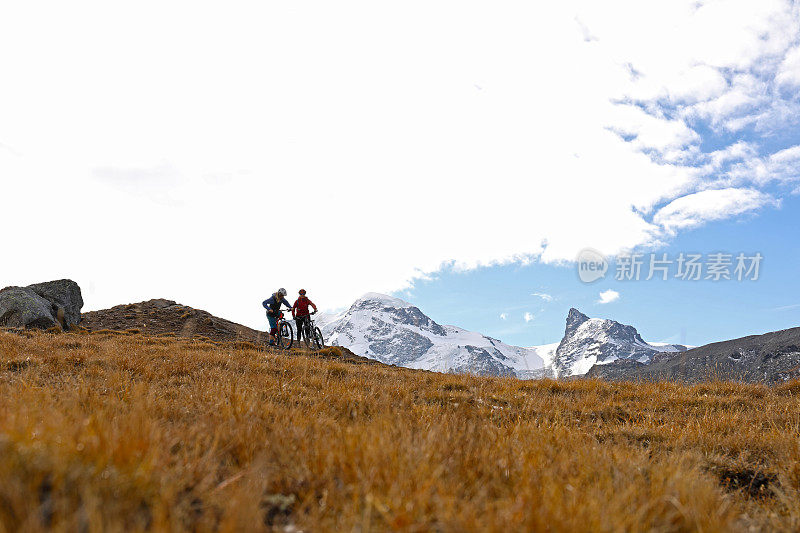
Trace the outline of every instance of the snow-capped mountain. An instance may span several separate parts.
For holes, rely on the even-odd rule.
[[[405,367],[448,372],[466,372],[478,374],[499,376],[508,375],[524,378],[536,377],[542,374],[545,357],[552,357],[553,346],[526,348],[511,346],[492,338],[453,326],[438,324],[411,304],[399,299],[376,293],[368,293],[359,299],[345,312],[335,316],[321,315],[316,321],[328,343],[347,347],[355,353],[387,363]]]
[[[594,364],[606,364],[619,359],[633,360],[643,363],[650,363],[654,354],[661,352],[678,352],[688,349],[684,345],[646,343],[635,328],[612,320],[588,317],[572,307],[567,317],[565,335],[555,351],[554,358],[551,364],[546,366],[552,369],[556,377],[585,374]]]
[[[355,353],[387,363],[405,367],[445,372],[462,372],[500,376],[510,375],[525,379],[545,377],[561,377],[585,374],[594,364],[606,364],[619,359],[634,360],[648,364],[655,353],[686,351],[686,346],[645,342],[634,327],[606,319],[590,318],[573,308],[569,311],[565,333],[561,342],[539,346],[523,347],[512,346],[476,332],[471,332],[458,327],[438,324],[408,302],[378,293],[368,293],[359,299],[346,311],[337,315],[319,314],[315,322],[322,330],[327,343],[347,347]]]

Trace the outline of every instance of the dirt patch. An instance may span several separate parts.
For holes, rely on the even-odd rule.
[[[741,491],[753,498],[761,498],[774,496],[773,489],[777,484],[777,475],[748,466],[715,465],[711,468],[712,472],[717,476],[722,486],[729,491]]]
[[[20,360],[10,361],[5,363],[6,370],[10,372],[20,372],[24,370],[33,364],[30,358],[24,360]]]

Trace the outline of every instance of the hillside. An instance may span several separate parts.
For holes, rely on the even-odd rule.
[[[671,384],[617,384],[591,380],[554,382],[432,373],[378,365],[361,365],[266,350],[245,342],[218,343],[201,340],[108,332],[52,334],[0,331],[0,530],[80,530],[467,531],[677,531],[796,530],[800,525],[799,383],[771,386],[722,383],[693,386]]]
[[[619,361],[608,365],[592,367],[587,376],[619,381],[640,380],[676,380],[688,382],[715,380],[735,380],[748,382],[779,383],[800,377],[800,327],[710,344],[679,353],[665,353],[656,355],[650,364],[645,365],[630,361]]]
[[[267,334],[215,316],[205,311],[182,305],[170,300],[162,299],[155,299],[143,302],[116,306],[108,309],[83,313],[80,327],[91,332],[119,332],[164,337],[191,338],[216,342],[240,342],[253,344],[257,347],[265,347],[269,339]],[[377,360],[358,356],[346,348],[340,347],[336,350],[337,358],[361,364],[381,364]],[[295,342],[293,352],[305,352],[305,346]]]
[[[109,309],[83,313],[80,326],[92,331],[107,330],[121,331],[132,330],[150,335],[172,335],[184,337],[202,336],[215,341],[241,341],[257,343],[266,343],[268,339],[265,333],[214,316],[207,312],[182,305],[170,300],[155,299],[143,302],[116,306]]]

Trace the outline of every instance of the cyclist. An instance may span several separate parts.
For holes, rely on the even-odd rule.
[[[301,339],[302,333],[305,330],[307,342],[311,340],[309,319],[310,315],[309,310],[309,306],[313,307],[315,314],[317,311],[317,307],[306,295],[306,291],[302,288],[299,292],[299,296],[292,307],[292,314],[296,324],[298,339],[298,343]]]
[[[280,315],[281,305],[285,305],[289,310],[293,308],[285,298],[287,292],[285,288],[281,288],[269,298],[262,303],[263,307],[267,310],[267,316],[270,327],[270,338],[269,345],[273,347],[276,343],[276,337]]]

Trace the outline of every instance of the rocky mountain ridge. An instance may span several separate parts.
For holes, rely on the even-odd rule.
[[[658,351],[680,351],[686,348],[678,345],[656,345],[645,342],[634,327],[621,324],[612,320],[589,318],[576,309],[571,309],[567,317],[565,334],[561,342],[541,346],[521,347],[509,345],[490,337],[453,326],[438,324],[413,305],[400,299],[377,293],[369,293],[358,299],[347,311],[335,316],[323,316],[318,321],[328,342],[347,347],[353,351],[389,364],[448,372],[466,372],[489,375],[513,375],[521,378],[558,377],[584,374],[593,364],[610,362],[619,359],[634,359],[638,361],[649,361]]]
[[[675,353],[687,350],[687,346],[670,344],[651,344],[645,341],[633,326],[622,324],[611,319],[590,318],[574,308],[570,308],[567,318],[564,337],[556,350],[553,365],[553,371],[556,377],[585,374],[594,365],[607,364],[617,360],[630,360],[645,364],[650,362],[655,355],[661,352]]]
[[[335,345],[344,346],[357,353],[390,364],[407,367],[446,372],[467,372],[483,375],[533,377],[542,374],[544,363],[536,349],[511,346],[490,337],[454,326],[438,324],[413,305],[400,299],[377,293],[368,293],[354,302],[348,310],[336,316],[321,317],[318,322],[328,343]]]
[[[616,381],[669,381],[696,382],[712,380],[731,380],[751,382],[777,383],[800,377],[800,327],[709,344],[679,353],[665,353],[656,355],[648,365],[633,361],[616,361],[610,364],[593,366],[586,376]]]

